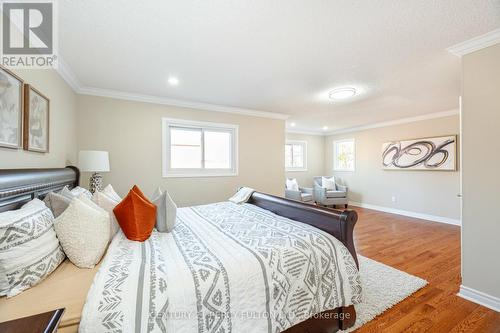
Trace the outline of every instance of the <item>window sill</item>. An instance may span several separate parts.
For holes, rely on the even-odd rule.
[[[163,174],[162,178],[193,178],[212,177],[233,177],[238,175],[238,173],[236,172],[233,172],[229,173],[171,173]]]
[[[308,170],[305,168],[298,168],[294,169],[285,169],[286,172],[305,172]]]

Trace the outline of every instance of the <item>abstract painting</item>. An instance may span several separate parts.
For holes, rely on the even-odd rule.
[[[22,148],[22,137],[23,103],[23,81],[18,77],[7,69],[0,67],[0,147],[15,148]]]
[[[434,170],[443,171],[456,171],[456,158],[457,136],[452,134],[451,136],[435,137],[422,139],[418,139],[388,142],[384,143],[382,149],[382,158],[383,168],[387,170],[425,170],[430,171]]]
[[[26,85],[25,88],[24,135],[24,149],[37,152],[49,152],[49,99],[30,85]]]

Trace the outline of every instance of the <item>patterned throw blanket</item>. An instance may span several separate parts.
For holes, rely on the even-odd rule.
[[[239,205],[229,202],[178,209],[177,223],[172,233],[155,233],[144,243],[128,241],[121,232],[116,235],[88,294],[80,325],[80,332],[174,332],[178,333],[203,332],[280,332],[320,312],[361,302],[361,288],[360,277],[351,254],[341,242],[324,232],[311,226],[284,218],[250,204]]]

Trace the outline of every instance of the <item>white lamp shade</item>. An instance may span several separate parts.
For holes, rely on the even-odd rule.
[[[79,151],[79,169],[83,172],[106,172],[110,171],[109,160],[109,155],[107,151]]]

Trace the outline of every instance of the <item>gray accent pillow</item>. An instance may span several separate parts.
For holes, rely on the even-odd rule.
[[[156,191],[152,201],[157,207],[156,229],[160,232],[171,232],[175,226],[176,220],[177,207],[175,203],[170,196],[167,191],[163,192],[158,188]]]
[[[69,198],[65,196],[54,192],[49,192],[43,200],[47,207],[50,208],[55,218],[56,217],[57,217],[66,210],[72,200],[72,199]]]

